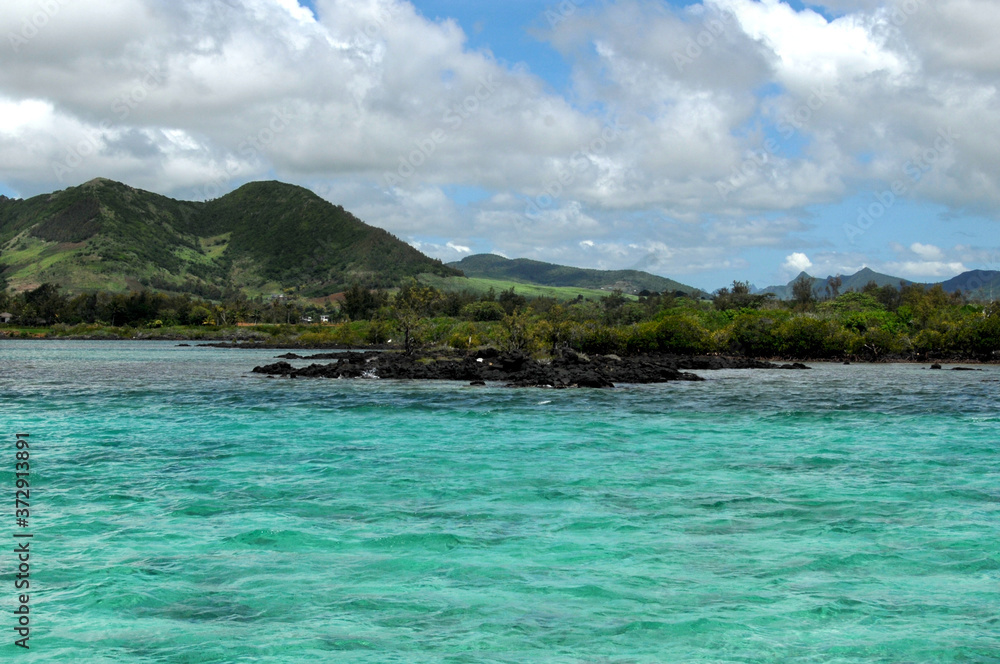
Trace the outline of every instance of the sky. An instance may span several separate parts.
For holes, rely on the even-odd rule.
[[[616,1],[301,0],[5,0],[0,6],[0,194],[27,198],[102,177],[189,201],[216,198],[250,181],[274,179],[301,185],[447,263],[478,252],[603,269],[642,269],[711,291],[739,279],[763,286],[788,282],[803,270],[820,277],[871,269],[917,281],[940,281],[971,269],[1000,269],[1000,39],[1000,3],[996,0],[829,0],[805,3],[774,0]]]

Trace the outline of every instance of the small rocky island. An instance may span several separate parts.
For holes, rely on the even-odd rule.
[[[623,357],[612,355],[587,356],[566,349],[548,361],[540,361],[518,351],[503,352],[490,348],[476,351],[442,351],[416,354],[376,351],[325,353],[304,357],[292,353],[277,358],[285,361],[253,368],[253,372],[271,377],[304,378],[364,378],[467,381],[474,385],[484,385],[488,382],[500,382],[509,387],[594,388],[611,388],[617,383],[645,384],[678,381],[704,381],[691,370],[745,369],[808,369],[800,363],[780,365],[752,359],[715,356],[695,357],[660,355],[646,355]],[[314,364],[296,369],[286,360],[335,360],[327,364]]]

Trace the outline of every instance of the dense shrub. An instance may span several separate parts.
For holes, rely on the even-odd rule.
[[[779,339],[780,354],[784,356],[803,359],[814,358],[826,358],[843,354],[843,350],[832,343],[839,328],[834,322],[807,316],[798,316],[788,320],[781,324],[777,332]]]
[[[507,314],[504,306],[497,302],[493,301],[482,301],[468,304],[461,308],[461,317],[469,320],[479,322],[491,322],[502,321]]]
[[[790,316],[787,312],[767,311],[743,311],[733,320],[731,332],[731,349],[743,354],[756,357],[772,357],[778,355],[781,351],[781,338],[779,334],[780,325]]]

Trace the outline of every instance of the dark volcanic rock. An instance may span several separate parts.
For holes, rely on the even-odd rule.
[[[587,356],[571,351],[564,351],[550,361],[540,362],[521,352],[502,352],[495,349],[485,349],[469,353],[457,351],[442,351],[419,355],[375,351],[330,353],[329,357],[317,355],[306,358],[289,355],[283,356],[289,359],[332,359],[337,361],[327,364],[314,364],[297,369],[285,361],[252,369],[254,373],[295,378],[367,378],[464,381],[472,385],[483,385],[487,382],[502,382],[510,386],[564,388],[568,387],[609,388],[621,383],[659,383],[673,381],[700,381],[704,379],[686,370],[749,369],[808,369],[799,363],[780,366],[767,362],[742,358],[645,355],[623,358],[616,356]]]
[[[294,372],[296,370],[287,362],[281,362],[273,364],[255,367],[251,372],[271,375],[288,375]]]

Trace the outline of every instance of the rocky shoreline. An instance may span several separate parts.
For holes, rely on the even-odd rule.
[[[720,357],[690,357],[642,355],[624,358],[612,355],[590,357],[571,351],[565,351],[550,361],[538,361],[521,352],[500,352],[493,348],[470,352],[442,352],[418,355],[376,351],[325,353],[304,357],[290,353],[278,358],[286,361],[253,368],[253,373],[274,377],[299,378],[364,378],[466,381],[473,385],[484,385],[488,382],[500,382],[509,387],[594,388],[612,388],[617,383],[634,383],[639,384],[705,380],[690,370],[747,369],[809,369],[800,363],[780,365],[752,359]],[[336,360],[328,364],[314,364],[301,368],[294,368],[290,360]]]

